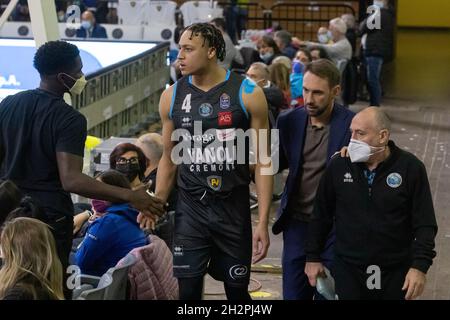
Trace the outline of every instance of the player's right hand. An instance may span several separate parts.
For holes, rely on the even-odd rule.
[[[151,218],[156,218],[162,216],[165,212],[165,203],[160,199],[146,192],[146,187],[145,186],[133,191],[130,201],[130,205],[136,209],[143,214]]]

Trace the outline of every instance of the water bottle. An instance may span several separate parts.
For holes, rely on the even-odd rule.
[[[246,40],[246,32],[247,31],[243,30],[241,32],[241,39],[242,41]]]
[[[316,288],[319,294],[321,294],[325,299],[330,300],[337,300],[337,296],[335,293],[335,284],[334,279],[327,268],[324,268],[326,277],[320,276],[317,279]]]

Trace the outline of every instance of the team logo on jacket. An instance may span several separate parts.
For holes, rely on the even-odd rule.
[[[213,108],[211,104],[207,103],[202,103],[204,104],[201,104],[198,110],[200,115],[203,117],[207,117],[213,114]]]
[[[227,109],[229,108],[231,104],[230,100],[230,96],[228,94],[224,93],[220,96],[220,98],[219,105],[221,109]]]
[[[396,173],[392,173],[390,174],[389,174],[386,180],[387,184],[392,188],[397,188],[401,185],[402,181],[402,178],[400,174]]]
[[[174,250],[173,255],[176,256],[183,256],[184,254],[183,250],[183,246],[181,245],[174,245]]]
[[[353,183],[353,179],[351,173],[348,172],[344,174],[344,177],[343,182],[346,183]]]
[[[221,189],[222,183],[222,178],[219,176],[210,176],[208,177],[207,178],[207,182],[210,187],[211,188],[215,191],[219,191]]]
[[[232,112],[219,112],[218,115],[218,125],[221,126],[227,126],[232,125]]]

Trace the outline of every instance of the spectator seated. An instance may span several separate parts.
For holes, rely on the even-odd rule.
[[[173,275],[173,258],[171,252],[163,240],[154,235],[149,235],[150,244],[139,248],[134,249],[129,253],[137,259],[136,263],[132,265],[128,274],[130,285],[130,294],[129,298],[132,300],[173,300],[178,299],[179,292],[177,279]],[[118,262],[119,267],[127,261],[122,260]]]

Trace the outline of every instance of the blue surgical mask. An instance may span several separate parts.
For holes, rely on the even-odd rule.
[[[319,42],[323,44],[327,44],[329,42],[329,38],[327,34],[319,34],[318,37]]]
[[[85,20],[81,22],[82,29],[83,28],[87,30],[90,29],[92,25],[90,21],[87,21]]]
[[[380,9],[384,7],[384,2],[379,0],[374,0],[373,3],[373,5],[379,7]]]

